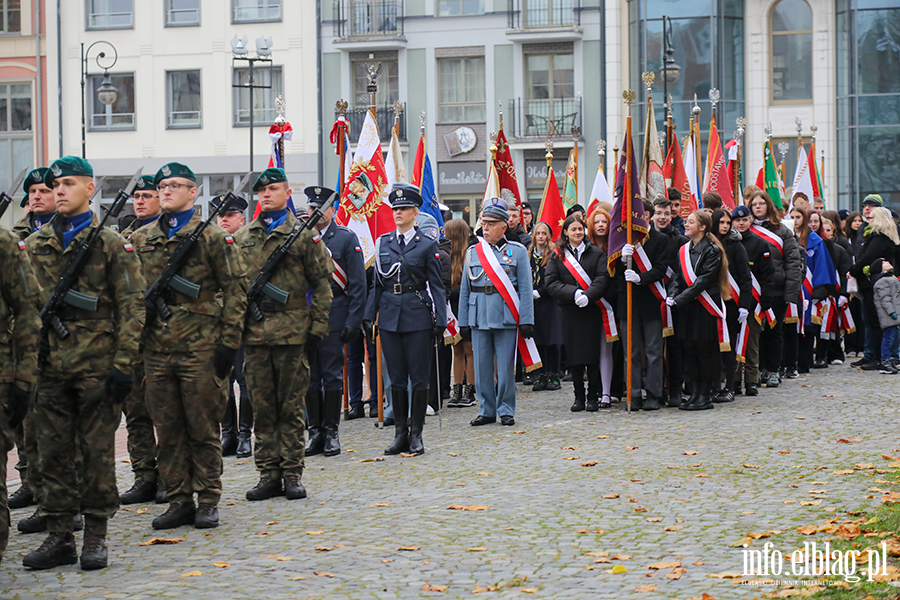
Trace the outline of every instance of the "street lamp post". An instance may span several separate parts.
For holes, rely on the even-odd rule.
[[[255,85],[254,66],[256,62],[272,63],[271,53],[273,41],[271,37],[261,37],[256,40],[257,57],[249,57],[247,45],[248,41],[246,35],[239,39],[236,34],[231,41],[233,52],[233,61],[244,61],[248,63],[249,69],[249,76],[247,85],[242,85],[238,83],[233,84],[233,88],[249,89],[249,133],[250,171],[254,172],[253,143],[254,121],[253,90],[258,89],[270,89],[272,85]]]
[[[82,158],[86,158],[86,90],[89,54],[92,48],[98,44],[108,46],[112,53],[112,57],[108,57],[105,51],[99,52],[95,58],[97,64],[103,71],[103,79],[97,91],[97,98],[103,105],[108,106],[116,102],[118,90],[113,86],[108,71],[117,63],[117,50],[111,43],[100,40],[93,43],[85,49],[83,42],[81,46],[81,82],[82,96],[81,100],[82,118]]]
[[[679,79],[681,67],[674,61],[674,48],[672,44],[671,18],[667,16],[663,16],[663,37],[662,76],[664,91],[664,105],[666,110],[666,114],[670,114],[672,110],[671,101],[668,92],[668,86],[670,83],[674,85]],[[669,139],[667,131],[666,142],[664,145],[664,152],[667,156]]]

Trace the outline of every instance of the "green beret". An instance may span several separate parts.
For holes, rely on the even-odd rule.
[[[196,176],[190,168],[183,164],[175,162],[166,164],[155,174],[154,183],[157,187],[162,180],[175,177],[184,178],[196,182]]]
[[[48,187],[52,187],[53,180],[61,177],[72,176],[93,177],[93,170],[90,164],[84,158],[73,156],[66,156],[53,162],[50,167],[45,173],[44,178],[44,182]]]
[[[43,183],[46,174],[49,169],[46,167],[39,167],[32,170],[26,177],[23,184],[23,190],[25,194],[20,203],[20,207],[24,207],[27,201],[29,192],[32,185],[39,183]]]
[[[263,187],[267,186],[273,183],[286,182],[287,178],[282,168],[266,168],[259,176],[253,186],[253,191],[257,191]]]
[[[155,177],[152,175],[142,175],[138,181],[135,187],[135,191],[140,190],[146,191],[149,190],[155,191],[157,189],[155,181]]]

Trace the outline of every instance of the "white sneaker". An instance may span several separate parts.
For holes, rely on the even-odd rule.
[[[435,412],[431,405],[427,405],[426,410],[426,416],[434,416],[435,414]]]
[[[831,361],[832,366],[833,365],[842,365],[843,363],[843,361],[839,359],[835,359]]]

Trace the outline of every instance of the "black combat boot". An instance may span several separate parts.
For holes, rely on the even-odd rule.
[[[422,455],[425,451],[422,436],[430,390],[421,390],[413,391],[412,396],[411,418],[409,426],[409,452],[415,455]]]
[[[108,567],[108,550],[105,541],[105,536],[90,532],[85,532],[80,560],[82,570],[96,570]]]
[[[585,399],[585,390],[583,381],[574,383],[574,390],[575,400],[573,404],[570,408],[571,412],[579,412],[584,411],[586,406]]]
[[[325,432],[323,428],[323,396],[321,391],[310,389],[307,393],[306,397],[308,440],[305,450],[305,456],[309,457],[323,453],[325,438],[324,440]]]
[[[387,455],[394,455],[409,451],[409,437],[408,424],[409,404],[408,391],[406,387],[401,388],[392,388],[392,406],[394,414],[395,437],[392,443],[384,452]]]
[[[714,408],[711,397],[713,384],[709,382],[698,382],[698,395],[696,400],[691,400],[685,407],[678,407],[684,410],[693,411],[712,409]]]
[[[300,481],[300,476],[293,474],[284,475],[284,489],[286,500],[303,499],[307,497],[307,491]]]
[[[38,549],[26,555],[23,560],[23,567],[39,570],[48,569],[58,566],[75,564],[78,560],[77,550],[72,532],[51,532]]]
[[[31,533],[39,533],[47,530],[47,524],[46,519],[40,515],[40,508],[39,506],[31,516],[20,520],[17,525],[18,532],[26,534]]]
[[[685,410],[688,405],[692,403],[696,403],[699,398],[700,392],[700,386],[698,382],[692,380],[689,384],[691,392],[687,398],[683,398],[681,402],[678,407],[680,409]]]
[[[161,476],[158,476],[156,493],[155,498],[155,504],[163,504],[167,503],[167,490],[164,482]]]
[[[13,509],[25,508],[25,507],[36,504],[36,499],[26,480],[13,494],[8,497],[8,508]]]
[[[452,391],[450,398],[447,404],[447,407],[459,407],[462,399],[463,388],[463,384],[453,384]]]
[[[245,458],[252,456],[252,448],[251,439],[253,424],[253,416],[252,407],[249,394],[242,394],[240,401],[239,426],[238,443],[235,455],[239,458]]]
[[[361,403],[352,404],[348,413],[345,420],[352,420],[366,417],[365,416],[365,404]]]
[[[149,502],[154,500],[156,495],[157,487],[157,483],[140,480],[136,480],[131,488],[120,495],[120,504],[125,505]]]
[[[250,490],[246,494],[247,501],[259,501],[271,498],[282,493],[282,489],[280,480],[272,479],[268,474],[264,474],[260,478],[259,482]]]
[[[323,453],[326,457],[335,456],[341,453],[341,450],[338,432],[342,407],[342,390],[334,390],[332,391],[326,391],[324,395],[323,419],[324,439]]]
[[[585,406],[585,410],[589,412],[595,412],[599,410],[599,396],[597,391],[595,390],[588,389],[587,397]]]
[[[231,392],[227,403],[224,417],[221,423],[221,436],[222,456],[231,456],[235,455],[238,443],[237,432],[237,416],[235,400],[233,393]]]
[[[194,523],[196,514],[196,509],[192,500],[187,502],[173,502],[169,504],[169,508],[161,515],[152,520],[152,525],[153,529],[170,529]]]
[[[200,529],[211,528],[215,528],[219,526],[219,517],[217,507],[217,505],[208,503],[199,503],[197,508],[195,522],[195,528]]]

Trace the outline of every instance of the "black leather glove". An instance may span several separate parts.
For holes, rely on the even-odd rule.
[[[436,341],[441,342],[443,339],[443,335],[446,328],[445,326],[435,325],[433,328],[434,337]]]
[[[471,342],[471,328],[467,326],[460,327],[460,335],[463,341]]]
[[[350,326],[344,326],[340,334],[340,341],[345,344],[354,342],[359,339],[361,333],[359,328],[355,328]]]
[[[317,336],[310,333],[307,336],[307,340],[305,346],[305,350],[308,357],[313,357],[318,351],[322,337]]]
[[[522,337],[526,339],[529,339],[533,337],[534,327],[530,324],[524,324],[519,326],[519,331]]]
[[[121,404],[133,388],[133,379],[132,375],[125,375],[117,367],[111,367],[108,372],[105,384],[106,389],[110,396],[114,404]]]
[[[23,421],[29,408],[30,400],[28,391],[21,388],[13,383],[10,389],[9,396],[7,402],[7,412],[9,416],[10,427],[13,429],[17,428]]]
[[[213,362],[216,376],[221,379],[228,377],[233,367],[238,350],[226,347],[220,343],[215,350]]]
[[[362,325],[363,331],[367,339],[370,343],[374,343],[375,327],[373,322],[369,320],[363,320]]]

